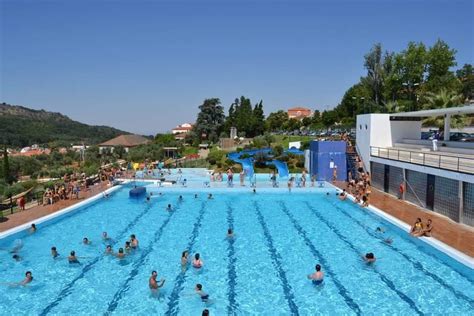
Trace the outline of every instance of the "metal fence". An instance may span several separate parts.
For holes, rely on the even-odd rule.
[[[472,158],[450,155],[446,155],[434,153],[426,153],[418,151],[412,151],[403,149],[385,148],[371,146],[371,150],[370,155],[373,157],[377,157],[420,165],[464,173],[470,174],[474,174],[474,159]]]

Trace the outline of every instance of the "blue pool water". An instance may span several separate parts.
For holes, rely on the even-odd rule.
[[[26,270],[32,270],[35,279],[30,286],[12,288],[5,285],[0,286],[0,315],[89,314],[126,315],[199,315],[203,308],[209,308],[212,315],[304,315],[325,314],[348,315],[364,314],[437,315],[471,315],[474,307],[474,291],[472,271],[417,240],[410,238],[404,232],[348,201],[340,202],[334,194],[335,189],[300,189],[289,193],[282,188],[252,194],[249,189],[163,189],[150,185],[147,190],[155,192],[150,203],[128,197],[129,186],[124,186],[109,197],[57,219],[40,225],[36,234],[19,233],[0,241],[0,247],[7,248],[21,237],[24,245],[20,253],[24,261],[14,262],[6,251],[0,253],[2,282],[21,281]],[[105,244],[101,240],[102,231],[107,231],[113,240],[114,251],[121,247],[131,234],[136,234],[141,248],[122,261],[103,255]],[[192,254],[200,252],[205,266],[200,272],[191,267],[183,271],[180,264],[181,252],[186,249]],[[158,279],[165,278],[166,282],[157,298],[148,291],[148,279],[152,270],[158,270]],[[49,250],[54,244],[63,258],[74,249],[83,264],[71,267],[65,259],[53,260]],[[326,278],[321,286],[314,286],[305,277],[313,272],[315,263],[321,263]],[[201,283],[212,301],[204,304],[194,292],[195,283]],[[359,256],[367,252],[374,252],[379,259],[373,267],[365,265]],[[229,226],[235,230],[235,239],[225,239]],[[80,244],[86,235],[93,243],[88,246]],[[388,229],[384,234],[375,233],[376,226]],[[381,240],[387,237],[394,238],[390,246]],[[171,213],[165,210],[168,203],[176,207]],[[214,200],[207,200],[208,192],[213,192]],[[184,201],[178,204],[178,195],[183,195]],[[163,196],[157,196],[156,192],[164,192]]]

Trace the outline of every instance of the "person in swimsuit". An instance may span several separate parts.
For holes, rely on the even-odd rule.
[[[91,244],[91,240],[90,242],[87,237],[84,237],[83,240],[82,244],[83,243],[85,245],[90,245]]]
[[[342,201],[346,199],[347,198],[347,194],[345,189],[343,189],[343,190],[339,195],[339,199]]]
[[[124,249],[123,248],[119,248],[118,253],[117,252],[116,257],[120,259],[124,259],[125,257]]]
[[[423,231],[423,236],[427,237],[431,237],[431,233],[433,228],[432,221],[431,219],[428,219],[426,226]]]
[[[373,253],[366,253],[365,256],[362,256],[364,261],[368,264],[371,264],[375,262],[376,260],[376,259]]]
[[[200,254],[198,253],[196,253],[192,262],[193,267],[197,269],[199,269],[203,266],[203,262],[200,258]]]
[[[128,255],[132,250],[132,248],[130,242],[131,241],[126,241],[125,244],[125,251]]]
[[[210,314],[209,315],[209,310],[208,309],[204,309],[202,312],[202,316],[209,316]]]
[[[311,280],[314,285],[318,285],[322,283],[324,279],[324,274],[321,270],[321,266],[318,264],[316,264],[315,268],[315,272],[307,276],[307,278]]]
[[[195,194],[194,197],[196,200],[198,198],[198,194]]]
[[[167,209],[166,207],[166,211],[170,211],[169,212],[173,210],[171,204],[168,204]]]
[[[111,245],[107,245],[106,248],[105,253],[106,255],[113,254],[113,250]]]
[[[423,229],[423,225],[421,219],[422,218],[417,218],[416,222],[415,223],[412,227],[410,233],[412,236],[416,236],[422,233]]]
[[[188,263],[188,251],[186,250],[182,252],[181,261],[181,263],[182,267],[186,267]]]
[[[110,240],[110,237],[109,237],[107,232],[104,231],[102,234],[102,238],[105,242],[106,241]]]
[[[16,261],[17,262],[21,261],[22,259],[18,254],[14,254],[12,257],[12,259]]]
[[[208,294],[202,290],[202,285],[200,284],[196,284],[195,290],[196,294],[200,296],[200,297],[203,302],[207,302],[209,298],[209,294]]]
[[[157,281],[157,271],[152,271],[151,277],[149,279],[149,287],[153,294],[157,292],[159,288],[163,287],[164,283],[165,283],[165,279],[161,279],[159,284]]]
[[[55,259],[59,256],[59,254],[57,251],[57,249],[54,245],[51,249],[51,254],[54,260]]]
[[[234,237],[234,233],[232,229],[230,227],[227,231],[227,238],[232,238]]]
[[[178,202],[182,202],[183,201],[183,197],[181,194],[178,199]]]
[[[19,283],[18,284],[22,286],[25,286],[33,281],[32,271],[31,273],[31,271],[27,271],[25,274],[25,279],[23,280]]]
[[[213,199],[213,195],[210,193],[209,193],[208,197],[209,201],[211,199]]]
[[[133,234],[130,236],[130,240],[131,246],[133,249],[137,249],[139,245],[139,243],[138,238],[137,240],[135,234]]]
[[[31,226],[29,230],[29,231],[31,234],[36,232],[37,230],[36,226],[33,222],[33,224],[31,224]]]
[[[71,251],[69,256],[68,257],[68,262],[71,264],[78,264],[80,263],[77,257],[76,256],[75,251]]]

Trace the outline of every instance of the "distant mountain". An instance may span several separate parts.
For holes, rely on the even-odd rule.
[[[97,144],[122,134],[130,134],[130,133],[106,126],[94,126],[85,124],[72,120],[68,117],[60,113],[50,112],[43,110],[36,110],[20,106],[0,103],[0,144],[5,143],[10,146],[24,147],[33,144],[44,144],[52,142],[64,146],[74,143]]]

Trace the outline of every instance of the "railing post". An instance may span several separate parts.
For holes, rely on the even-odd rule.
[[[423,165],[425,165],[425,156],[426,156],[424,152],[423,154]]]
[[[400,150],[397,150],[397,160],[400,161]]]
[[[459,181],[459,190],[458,194],[459,202],[459,223],[463,223],[463,217],[464,205],[463,188],[464,184],[463,181]]]
[[[460,158],[458,156],[457,159],[457,171],[459,171]]]
[[[411,163],[412,162],[411,151],[409,151],[409,162]]]
[[[441,155],[438,155],[439,159],[438,164],[438,168],[441,168]]]

